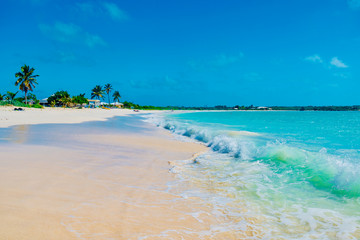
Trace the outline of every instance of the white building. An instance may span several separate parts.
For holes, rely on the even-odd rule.
[[[100,100],[88,99],[89,105],[91,107],[96,107],[100,106]]]

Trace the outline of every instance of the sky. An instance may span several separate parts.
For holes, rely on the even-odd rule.
[[[34,93],[40,98],[45,98],[59,90],[66,90],[73,94],[85,93],[88,98],[94,86],[109,83],[122,94],[122,101],[130,101],[145,105],[155,105],[204,106],[225,105],[289,106],[294,105],[360,105],[360,0],[254,0],[250,1],[238,0],[152,0],[105,0],[2,0],[0,19],[0,92],[17,91],[15,75],[25,63],[35,68],[35,73],[40,75]]]

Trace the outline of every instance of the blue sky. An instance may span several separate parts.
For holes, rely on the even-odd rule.
[[[188,0],[157,1],[141,0],[123,1],[29,0],[3,0],[0,15],[1,38],[0,77],[0,92],[16,91],[14,74],[24,63],[34,67],[40,76],[34,93],[39,97],[47,97],[58,90],[68,90],[71,94],[86,93],[88,97],[93,86],[110,83],[120,92],[124,100],[153,105],[183,105],[210,106],[219,104],[236,105],[355,105],[360,103],[360,0],[276,0],[272,1],[260,0],[245,1],[235,0],[192,1]]]

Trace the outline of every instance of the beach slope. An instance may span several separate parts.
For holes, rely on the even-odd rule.
[[[194,154],[208,150],[203,145],[177,141],[164,131],[150,126],[134,115],[126,117],[122,117],[103,122],[94,122],[78,124],[19,125],[1,129],[0,150],[2,154],[0,169],[0,239],[181,239],[214,239],[209,235],[211,226],[218,224],[219,219],[215,219],[211,214],[212,206],[204,203],[199,198],[185,198],[178,194],[176,177],[170,171],[169,161],[190,159]],[[49,116],[43,113],[37,115],[32,111],[24,111],[22,119],[12,114],[1,113],[9,119],[2,127],[20,122],[24,119],[23,123],[61,122],[101,120],[112,115],[98,110],[99,116],[86,118],[85,115],[95,114],[98,112],[68,112],[57,115],[54,110]],[[61,115],[61,120],[54,118]],[[18,119],[11,122],[10,119]]]

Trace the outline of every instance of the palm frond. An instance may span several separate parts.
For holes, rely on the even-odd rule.
[[[17,78],[21,77],[24,77],[24,74],[21,72],[17,72],[16,74],[15,72],[15,77]]]

